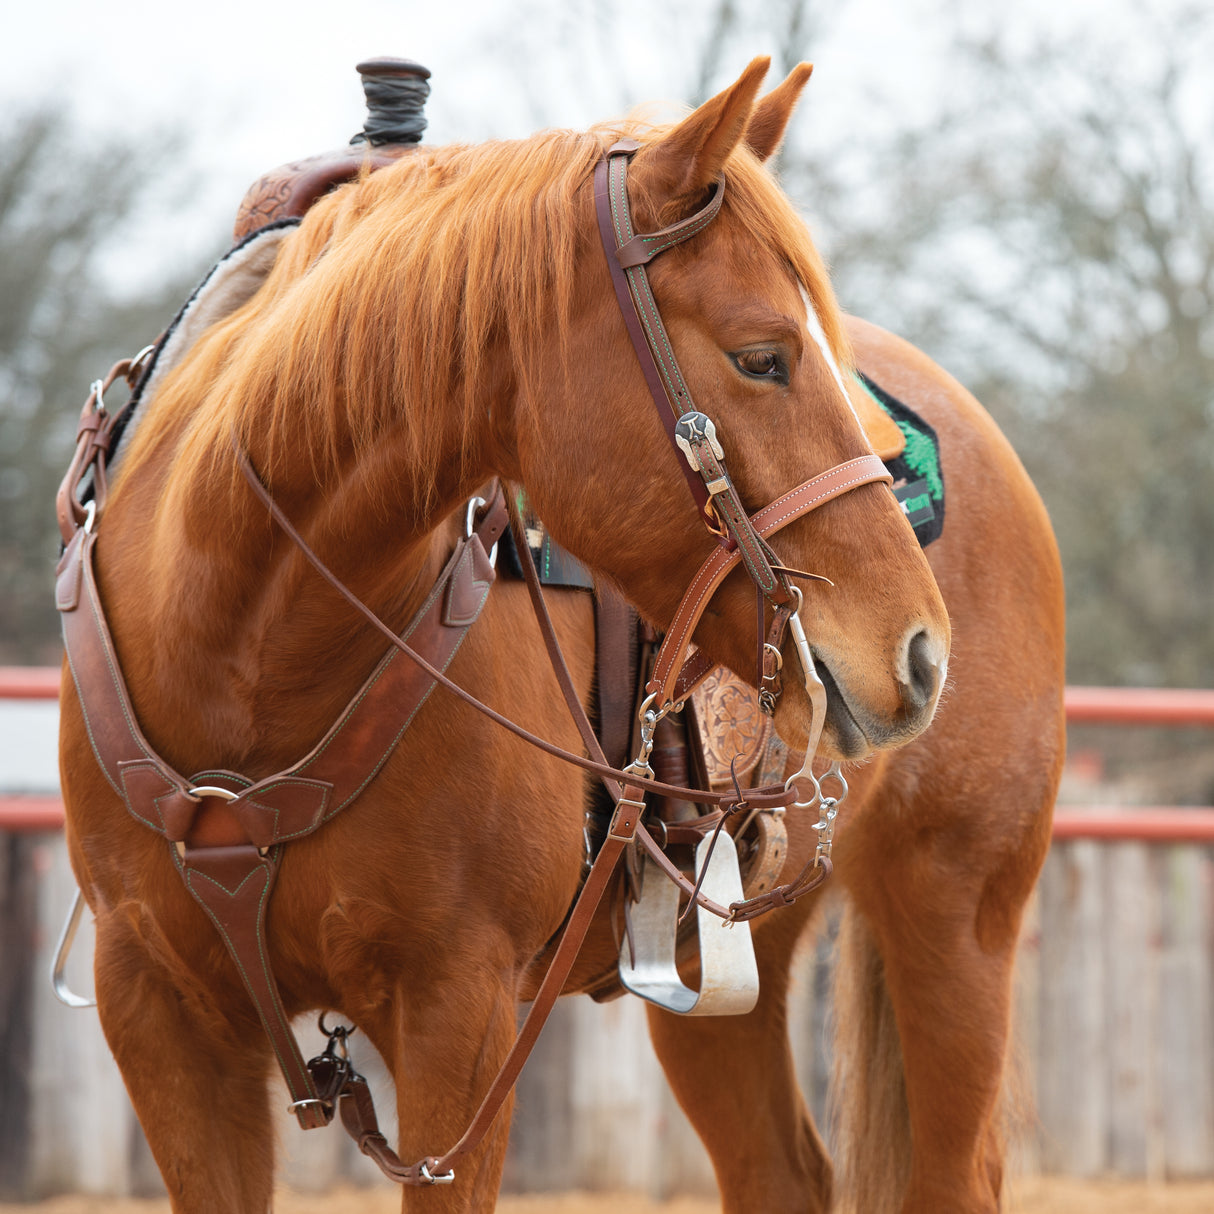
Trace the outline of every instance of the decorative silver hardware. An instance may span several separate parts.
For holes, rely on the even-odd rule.
[[[58,1001],[70,1008],[88,1008],[97,1006],[95,1000],[76,995],[68,986],[65,976],[66,965],[82,916],[84,905],[83,893],[77,888],[74,900],[59,936],[53,958],[50,976],[53,991]]]
[[[693,451],[692,442],[700,440],[706,440],[718,460],[724,460],[724,451],[717,437],[714,423],[707,415],[694,410],[684,414],[678,419],[675,429],[675,441],[694,471],[701,472],[700,466]]]

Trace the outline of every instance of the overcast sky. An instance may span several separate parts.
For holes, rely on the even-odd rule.
[[[421,3],[398,0],[296,0],[280,7],[237,0],[148,3],[144,0],[6,0],[0,26],[0,104],[8,115],[21,103],[56,94],[66,97],[78,118],[100,129],[119,127],[138,133],[158,124],[187,128],[190,156],[204,183],[195,209],[215,224],[257,176],[277,164],[344,144],[361,125],[365,108],[354,64],[371,55],[394,54],[416,59],[433,70],[427,141],[522,135],[542,124],[582,126],[651,99],[685,100],[692,76],[696,39],[687,36],[698,0],[614,0],[617,13],[598,33],[584,20],[579,41],[571,14],[612,7],[592,0],[481,0]],[[1004,0],[831,0],[808,5],[823,33],[811,45],[817,68],[801,122],[846,122],[849,129],[921,111],[942,86],[942,46],[957,20],[974,28],[1006,16]],[[1020,0],[1014,17],[1027,31],[1098,10],[1103,24],[1135,0]],[[757,26],[722,53],[722,74],[736,75],[752,55],[773,51],[770,33]]]

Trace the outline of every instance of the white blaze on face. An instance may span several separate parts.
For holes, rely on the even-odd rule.
[[[843,380],[842,373],[827,340],[812,300],[807,290],[802,284],[800,292],[806,311],[806,322],[809,334],[819,349],[845,401],[855,417],[863,434],[864,429],[856,413],[849,394]]]

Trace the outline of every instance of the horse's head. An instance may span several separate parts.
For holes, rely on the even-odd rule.
[[[759,59],[735,83],[673,127],[643,139],[628,174],[627,190],[637,230],[653,232],[701,210],[723,174],[724,205],[702,230],[652,261],[649,271],[655,297],[695,407],[712,418],[728,469],[747,512],[752,514],[813,476],[871,451],[843,387],[848,352],[828,280],[803,225],[762,164],[778,144],[810,69],[801,67],[767,98],[756,98],[767,63]],[[714,546],[683,477],[679,452],[668,442],[623,322],[598,234],[589,181],[578,196],[584,232],[576,247],[577,274],[569,293],[567,323],[554,325],[539,362],[550,369],[542,392],[514,411],[513,458],[536,506],[558,539],[616,581],[649,619],[667,626],[689,582]],[[887,484],[868,482],[772,535],[770,542],[782,566],[830,579],[801,581],[804,627],[827,689],[829,706],[823,750],[848,759],[909,740],[929,724],[945,677],[950,623],[927,562]],[[738,568],[712,597],[694,637],[703,650],[754,681],[756,660],[756,589]],[[787,641],[785,688],[776,723],[790,745],[805,742],[810,706]]]

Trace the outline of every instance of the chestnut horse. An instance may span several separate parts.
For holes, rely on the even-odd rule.
[[[179,770],[276,771],[310,750],[382,655],[383,642],[322,582],[249,491],[233,460],[233,434],[319,556],[381,617],[402,628],[425,598],[457,537],[462,504],[493,475],[523,486],[554,536],[661,627],[711,547],[644,388],[596,237],[591,175],[614,131],[418,152],[320,201],[283,245],[267,283],[245,307],[208,330],[160,389],[131,440],[96,530],[97,579],[125,680],[146,738]],[[819,756],[860,761],[834,853],[854,909],[844,945],[853,1002],[840,1010],[845,1199],[859,1210],[994,1210],[1002,1171],[996,1117],[1008,1028],[1010,971],[1020,912],[1043,857],[1060,752],[1061,587],[1049,527],[1019,465],[979,407],[919,354],[866,327],[850,327],[860,364],[934,423],[950,459],[950,525],[927,561],[887,487],[867,483],[772,540],[784,564],[831,578],[807,593],[803,624],[832,688]],[[289,1013],[338,1009],[373,1040],[395,1081],[403,1158],[440,1150],[460,1135],[512,1041],[519,1002],[530,998],[582,877],[584,777],[439,691],[427,701],[380,772],[345,813],[285,849],[267,928],[272,965]],[[689,386],[714,416],[741,497],[754,510],[816,473],[868,450],[834,372],[850,363],[849,334],[805,231],[761,164],[777,146],[808,71],[759,100],[763,61],[675,127],[643,137],[628,186],[640,227],[655,228],[694,212],[721,173],[725,200],[713,223],[652,267],[654,290]],[[97,764],[71,676],[64,677],[61,768],[73,866],[97,922],[96,987],[102,1024],[177,1211],[265,1211],[272,1197],[271,1051],[234,965],[177,872],[169,846],[130,815]],[[813,912],[811,897],[756,924],[761,1000],[748,1016],[689,1021],[654,1012],[651,1033],[676,1092],[708,1146],[728,1211],[827,1209],[832,1170],[794,1084],[783,1020],[790,951]],[[499,580],[447,671],[455,681],[567,748],[578,748],[521,586]],[[504,1117],[447,1188],[402,1191],[405,1209],[492,1210],[507,1141]],[[695,632],[702,649],[741,672],[752,668],[754,587],[733,574]],[[552,612],[581,697],[590,695],[594,624],[586,595],[552,594]],[[607,913],[597,922],[567,989],[598,979],[617,951]],[[809,696],[790,679],[775,724],[794,749],[811,734]],[[791,863],[813,853],[811,822],[789,821]],[[951,615],[954,656],[941,700]]]

